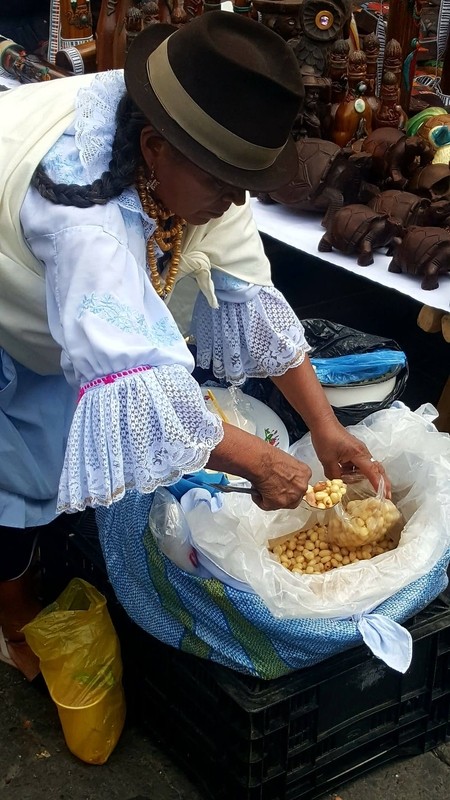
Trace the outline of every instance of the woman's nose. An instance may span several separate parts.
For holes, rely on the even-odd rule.
[[[246,190],[230,186],[226,186],[223,194],[223,198],[232,203],[236,205],[242,205],[245,203],[246,195]]]

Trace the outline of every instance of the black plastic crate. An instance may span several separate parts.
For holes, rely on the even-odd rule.
[[[375,658],[363,647],[356,648],[313,667],[267,682],[239,674],[160,646],[142,642],[141,661],[145,666],[140,702],[144,721],[171,743],[176,742],[177,754],[211,797],[238,800],[295,800],[317,798],[346,781],[396,757],[424,753],[450,738],[450,605],[447,597],[441,596],[408,626],[414,639],[413,663],[405,676],[397,673]]]
[[[220,800],[314,800],[343,783],[395,758],[421,754],[450,739],[450,596],[443,594],[406,624],[414,639],[413,661],[406,675],[399,674],[374,657],[363,645],[311,667],[274,680],[266,681],[239,673],[170,648],[144,632],[131,622],[119,605],[106,578],[92,515],[78,519],[68,535],[60,537],[60,553],[42,543],[41,559],[45,581],[50,587],[56,574],[61,589],[75,573],[95,584],[109,599],[110,610],[122,642],[128,698],[135,715],[153,737],[157,737],[203,789],[206,796]]]

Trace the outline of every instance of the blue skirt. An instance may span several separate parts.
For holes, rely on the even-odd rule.
[[[12,359],[5,351],[0,348],[0,526],[22,528],[43,525],[55,519],[58,488],[68,434],[76,404],[76,390],[68,385],[63,375],[39,376]]]

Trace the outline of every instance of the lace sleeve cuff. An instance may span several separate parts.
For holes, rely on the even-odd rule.
[[[81,510],[88,506],[108,506],[121,499],[127,489],[135,489],[143,493],[150,493],[159,485],[169,485],[176,482],[185,472],[193,472],[205,466],[212,450],[223,437],[222,422],[206,409],[199,386],[184,367],[172,365],[153,368],[140,367],[128,372],[101,378],[82,388],[69,435],[64,465],[60,482],[58,504],[58,513]]]
[[[202,294],[198,295],[193,318],[193,332],[197,347],[197,365],[204,369],[212,368],[215,376],[238,386],[249,377],[265,377],[282,375],[289,369],[300,365],[310,348],[306,341],[303,326],[281,293],[273,287],[261,287],[257,295],[247,302],[234,302],[221,301],[217,309],[211,308]]]

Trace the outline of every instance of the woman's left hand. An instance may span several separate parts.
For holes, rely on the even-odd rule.
[[[304,360],[298,367],[288,370],[281,376],[272,378],[272,380],[300,415],[311,433],[312,441],[317,455],[322,464],[327,478],[338,478],[353,471],[361,473],[369,480],[375,490],[378,490],[380,478],[384,477],[386,498],[391,498],[391,484],[381,463],[374,459],[365,444],[349,433],[336,417],[315,374],[309,358],[305,356]]]
[[[330,479],[350,473],[354,470],[359,472],[369,480],[374,489],[378,490],[380,478],[384,479],[386,497],[391,498],[391,485],[384,468],[380,462],[374,459],[365,444],[347,431],[345,427],[336,420],[330,422],[319,431],[311,432],[312,441],[317,455],[323,466],[326,477]]]

